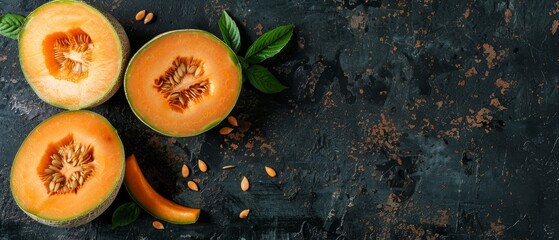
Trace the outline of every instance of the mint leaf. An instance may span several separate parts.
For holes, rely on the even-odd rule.
[[[293,33],[294,25],[291,24],[278,27],[265,33],[258,38],[249,48],[246,53],[245,58],[249,64],[256,64],[261,62],[279,53],[282,48],[288,43]]]
[[[267,94],[276,93],[280,92],[286,89],[287,87],[283,85],[275,78],[273,74],[268,71],[265,67],[258,65],[252,65],[246,69],[246,74],[251,84],[257,89],[262,92]]]
[[[17,40],[18,38],[21,27],[24,23],[25,17],[22,16],[17,14],[7,14],[0,16],[0,35],[2,35],[9,38]]]
[[[113,214],[112,219],[112,229],[119,227],[128,225],[132,223],[139,217],[141,210],[139,206],[134,202],[129,202],[124,204],[123,204],[117,208]]]
[[[219,21],[218,23],[224,42],[236,53],[238,52],[241,46],[241,42],[239,30],[234,20],[228,15],[226,11],[223,11]]]

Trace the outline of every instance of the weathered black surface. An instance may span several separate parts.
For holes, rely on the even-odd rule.
[[[142,239],[271,239],[401,239],[407,237],[454,239],[502,238],[533,239],[559,239],[559,145],[559,87],[558,2],[517,0],[503,1],[363,1],[359,0],[319,1],[148,1],[97,0],[89,3],[113,14],[125,26],[134,51],[159,33],[180,28],[200,28],[219,35],[217,24],[221,10],[226,9],[244,27],[243,42],[254,40],[260,32],[282,24],[295,23],[296,29],[292,44],[280,56],[266,63],[290,89],[280,94],[267,97],[246,84],[233,114],[242,120],[243,127],[225,138],[215,129],[196,137],[176,139],[161,136],[144,126],[132,113],[121,90],[110,101],[92,110],[106,116],[119,131],[128,153],[135,153],[154,188],[178,203],[203,208],[204,214],[199,224],[184,226],[167,224],[163,232],[151,228],[152,217],[145,214],[131,226],[111,231],[110,216],[117,205],[130,200],[124,188],[111,208],[92,223],[73,229],[55,229],[35,223],[16,207],[9,189],[9,172],[13,157],[28,132],[44,119],[62,110],[41,102],[26,83],[19,67],[16,42],[0,38],[0,137],[0,238],[15,239],[87,238]],[[1,0],[0,13],[14,12],[27,14],[45,1]],[[196,194],[187,190],[179,172],[183,162],[195,169],[191,178],[199,178],[201,191]],[[141,8],[154,12],[157,17],[152,24],[144,25],[132,19]],[[252,188],[242,193],[238,184],[244,174],[252,180]],[[197,159],[204,159],[210,166],[208,174],[196,170]],[[263,169],[266,164],[275,167],[279,174],[277,178],[268,178]],[[238,220],[238,213],[247,207],[253,211],[247,220]],[[236,169],[223,171],[221,165],[236,164]]]

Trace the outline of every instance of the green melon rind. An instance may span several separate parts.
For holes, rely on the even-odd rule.
[[[131,59],[125,72],[124,79],[124,89],[125,95],[129,104],[131,108],[134,113],[138,118],[142,122],[153,130],[161,134],[172,137],[186,137],[195,136],[205,132],[211,129],[217,125],[225,119],[233,109],[233,108],[238,100],[242,86],[242,68],[240,62],[237,57],[233,50],[225,43],[214,35],[206,31],[197,29],[182,29],[165,32],[155,37],[145,44],[135,53]],[[237,95],[234,103],[229,111],[225,115],[213,122],[211,122],[204,127],[198,131],[191,134],[184,135],[180,135],[169,133],[157,128],[143,118],[139,113],[128,95],[127,83],[128,79],[128,74],[134,67],[134,62],[137,56],[139,56],[144,51],[149,48],[151,44],[155,42],[160,38],[165,36],[177,32],[195,32],[207,35],[211,37],[228,50],[230,58],[234,65],[236,65],[238,69],[238,78],[241,83],[237,91]]]
[[[21,28],[19,35],[20,40],[26,31],[27,24],[33,17],[38,12],[45,6],[52,4],[78,4],[86,7],[93,12],[98,14],[113,28],[113,32],[115,36],[120,42],[119,46],[121,59],[118,70],[118,74],[113,81],[113,87],[97,98],[88,103],[75,106],[68,106],[52,101],[41,95],[37,89],[31,84],[29,84],[38,97],[45,102],[53,106],[69,110],[76,110],[94,107],[104,103],[114,95],[123,83],[124,70],[124,66],[126,66],[130,53],[130,45],[128,37],[124,29],[117,19],[110,14],[81,1],[73,0],[56,0],[49,2],[42,5],[30,13],[26,18]],[[20,65],[25,78],[28,79],[25,68],[20,59]],[[20,41],[19,40],[18,45],[25,44]],[[19,56],[21,56],[21,46],[20,48]]]
[[[143,209],[148,213],[154,217],[161,220],[174,224],[192,224],[196,223],[199,218],[199,214],[197,217],[197,218],[192,221],[173,221],[169,219],[167,219],[157,214],[156,214],[149,210],[149,207],[145,206],[139,201],[138,201],[133,192],[129,189],[128,184],[132,184],[133,183],[128,183],[125,178],[124,183],[125,187],[127,191],[133,200]]]
[[[46,119],[32,130],[29,134],[30,136],[40,126],[44,123],[54,118],[60,117],[66,114],[72,114],[78,112],[85,112],[99,117],[106,122],[111,129],[114,130],[114,135],[118,140],[122,154],[122,168],[119,179],[112,186],[113,191],[101,201],[100,201],[98,205],[93,208],[89,209],[82,214],[78,214],[77,216],[72,216],[62,219],[50,219],[27,211],[19,204],[19,200],[16,196],[12,194],[13,198],[20,209],[29,216],[36,221],[49,226],[67,228],[79,226],[87,223],[98,217],[100,215],[110,206],[116,197],[124,180],[125,168],[125,155],[123,143],[121,141],[117,131],[107,119],[101,115],[88,110],[80,110],[76,111],[68,111],[57,114]],[[15,183],[11,181],[12,178],[10,177],[10,189],[13,189]],[[16,160],[19,153],[19,149],[14,158]],[[14,168],[11,169],[11,175],[13,175]],[[27,139],[21,144],[23,145]]]

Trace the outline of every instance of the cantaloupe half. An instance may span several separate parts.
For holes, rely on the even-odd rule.
[[[47,103],[62,108],[73,110],[96,106],[106,101],[118,90],[122,83],[122,78],[130,48],[127,36],[123,28],[114,17],[95,8],[81,1],[63,0],[47,2],[28,15],[19,35],[19,55],[22,70],[29,84],[38,96]]]
[[[167,199],[156,192],[145,178],[140,168],[134,155],[130,155],[126,160],[125,186],[132,197],[140,206],[153,216],[157,218],[171,223],[180,224],[190,224],[194,223],[198,220],[200,213],[200,209],[192,208],[177,204]]]
[[[181,137],[197,135],[210,129],[219,123],[228,115],[235,105],[240,93],[242,82],[241,66],[234,52],[222,41],[210,33],[200,30],[187,29],[167,32],[156,37],[143,46],[132,58],[125,73],[124,87],[127,99],[133,111],[147,126],[164,135]]]
[[[82,225],[94,219],[107,209],[116,196],[124,178],[125,162],[125,156],[122,143],[116,131],[106,119],[100,115],[86,110],[62,112],[42,122],[29,134],[22,144],[15,157],[12,167],[10,179],[10,185],[13,196],[18,206],[32,218],[44,224],[59,227],[70,227]]]

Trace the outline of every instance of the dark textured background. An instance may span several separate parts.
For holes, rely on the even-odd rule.
[[[110,217],[117,205],[131,200],[123,189],[109,210],[89,224],[73,229],[55,229],[35,223],[16,207],[9,189],[9,172],[14,155],[29,131],[44,119],[61,111],[40,101],[25,81],[19,66],[16,42],[0,37],[0,167],[0,239],[100,238],[129,239],[271,239],[400,239],[404,238],[477,239],[559,239],[559,145],[559,44],[559,2],[519,0],[499,1],[436,1],[337,0],[317,1],[151,1],[93,0],[87,2],[114,15],[126,29],[134,51],[157,34],[180,28],[200,28],[219,35],[217,24],[221,11],[226,9],[243,28],[243,49],[262,32],[283,24],[294,23],[296,27],[292,42],[283,53],[266,64],[289,89],[277,95],[263,95],[247,84],[233,113],[243,125],[226,138],[216,133],[219,127],[197,137],[171,138],[161,136],[144,126],[132,113],[121,90],[105,104],[92,110],[106,116],[119,131],[128,154],[135,153],[153,186],[164,195],[179,203],[200,208],[204,211],[199,223],[185,226],[166,224],[166,230],[160,231],[151,228],[152,217],[144,213],[133,225],[114,230],[110,226]],[[45,1],[0,0],[0,13],[15,12],[26,15]],[[191,178],[200,180],[201,192],[188,192],[180,175],[180,166],[186,162],[193,170]],[[146,26],[133,20],[135,13],[143,9],[154,12],[157,18]],[[252,180],[252,188],[242,193],[238,184],[244,174]],[[195,166],[199,158],[209,163],[209,173],[200,173]],[[277,178],[268,178],[262,168],[266,165],[272,166],[280,173]],[[247,207],[253,211],[248,219],[238,220],[238,213]],[[237,169],[225,171],[220,166],[235,164]]]

